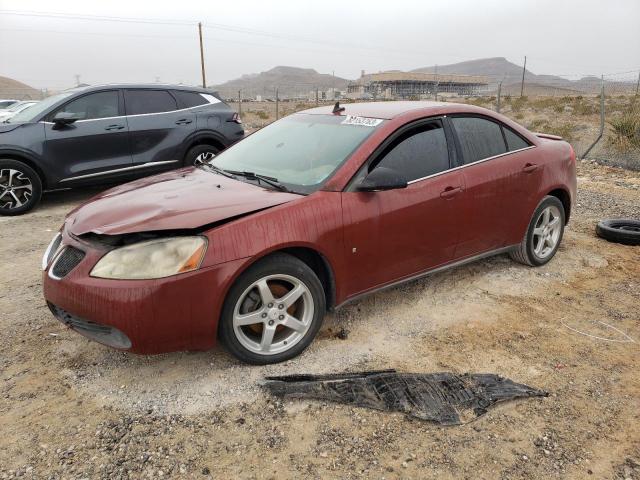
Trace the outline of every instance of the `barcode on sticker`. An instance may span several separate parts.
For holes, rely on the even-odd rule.
[[[383,121],[382,119],[347,115],[345,119],[340,123],[348,125],[354,125],[374,127],[378,125]]]

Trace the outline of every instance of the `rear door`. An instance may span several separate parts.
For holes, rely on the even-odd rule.
[[[124,110],[121,92],[117,89],[89,93],[73,99],[49,114],[45,119],[45,140],[43,148],[43,155],[54,170],[56,176],[62,182],[61,186],[98,179],[112,171],[130,167],[132,162],[129,143],[127,119],[124,115]],[[53,125],[52,119],[59,112],[71,112],[80,119],[70,125],[62,126]]]
[[[450,170],[449,145],[442,120],[436,119],[422,122],[399,134],[356,175],[349,188],[342,195],[345,238],[345,255],[351,271],[349,291],[359,293],[413,275],[449,262],[453,257],[460,226],[459,206],[464,193],[463,176],[459,170]],[[379,167],[392,168],[405,176],[409,183],[406,189],[372,192],[357,192],[353,186],[369,172]]]
[[[460,115],[449,118],[457,139],[466,188],[466,201],[464,202],[465,220],[455,258],[462,258],[509,246],[520,241],[523,222],[528,222],[530,214],[529,210],[532,196],[537,191],[536,182],[539,182],[541,169],[531,166],[532,146],[515,132],[495,120],[480,116],[466,116]]]
[[[196,126],[195,115],[192,109],[179,109],[176,97],[166,89],[128,89],[124,91],[126,111],[129,125],[133,164],[137,166],[147,164],[145,171],[161,170],[178,166],[182,161],[182,145],[187,136],[195,130]]]

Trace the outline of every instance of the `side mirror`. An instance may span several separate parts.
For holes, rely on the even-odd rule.
[[[384,167],[377,167],[366,176],[356,187],[358,191],[363,191],[370,192],[406,188],[408,184],[405,178],[395,170]]]
[[[54,126],[59,128],[65,126],[67,126],[75,122],[80,119],[76,114],[69,112],[58,112],[53,119]]]

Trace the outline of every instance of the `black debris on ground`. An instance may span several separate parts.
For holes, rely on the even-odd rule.
[[[323,400],[386,411],[402,412],[410,416],[444,425],[459,425],[472,420],[486,413],[487,409],[496,403],[519,398],[540,397],[548,396],[547,392],[518,383],[494,374],[465,374],[459,375],[447,372],[426,374],[410,373],[400,373],[393,370],[320,375],[309,375],[305,374],[267,377],[264,385],[270,393],[278,397]]]

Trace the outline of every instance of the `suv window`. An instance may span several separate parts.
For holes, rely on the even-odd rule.
[[[125,90],[125,102],[127,115],[145,114],[166,112],[176,110],[177,106],[175,98],[166,90]]]
[[[199,93],[186,91],[179,90],[175,90],[172,92],[178,100],[181,108],[190,108],[210,103]]]
[[[462,150],[464,164],[467,164],[507,152],[500,125],[492,121],[483,118],[475,117],[453,117],[451,120],[457,134]]]
[[[60,112],[65,112],[73,114],[82,120],[96,119],[119,116],[119,95],[117,90],[105,91],[88,94],[71,101],[56,111],[51,117]]]
[[[508,127],[503,126],[503,130],[507,144],[508,150],[511,151],[522,149],[530,146],[528,142],[527,142],[521,137]]]
[[[449,169],[449,159],[445,133],[441,122],[434,122],[410,130],[403,134],[388,147],[383,154],[383,158],[375,165],[394,169],[403,175],[409,181],[419,179]]]

